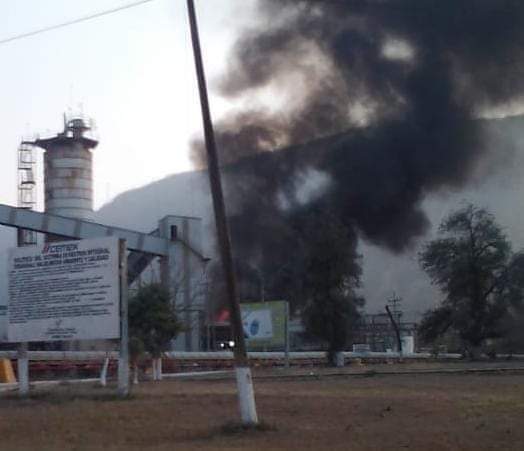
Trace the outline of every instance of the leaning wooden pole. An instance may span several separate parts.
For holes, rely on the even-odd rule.
[[[402,356],[402,341],[401,339],[399,326],[395,320],[389,306],[386,305],[386,310],[395,332],[397,341],[397,345],[399,354],[399,356]]]
[[[188,12],[200,99],[207,156],[208,169],[221,261],[224,271],[230,314],[230,318],[233,331],[235,367],[242,424],[251,425],[258,423],[252,380],[247,355],[243,330],[240,307],[238,299],[229,232],[227,224],[226,213],[214,132],[209,105],[205,74],[202,58],[195,9],[193,0],[187,0]]]

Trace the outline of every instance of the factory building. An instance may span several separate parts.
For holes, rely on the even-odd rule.
[[[39,137],[23,141],[19,149],[19,207],[32,209],[36,206],[35,196],[34,157],[33,150],[37,148],[44,149],[44,211],[49,214],[87,221],[93,221],[95,217],[93,206],[93,150],[98,146],[98,140],[93,137],[93,122],[81,116],[64,117],[64,128],[62,132],[50,137]],[[156,262],[154,256],[131,252],[128,256],[128,278],[130,285],[136,286],[146,282],[159,281],[146,270],[160,267],[161,280],[171,291],[175,309],[185,328],[173,344],[173,350],[197,351],[202,349],[200,340],[202,320],[206,315],[207,288],[205,274],[206,265],[209,259],[203,256],[201,219],[181,216],[168,216],[161,220],[158,228],[152,234],[170,238],[180,244],[173,249],[169,265],[164,261]],[[36,235],[29,231],[23,231],[18,245],[36,245]],[[72,343],[71,348],[87,350],[99,348],[100,343],[92,342]],[[46,241],[63,240],[63,237],[48,235],[44,236]]]

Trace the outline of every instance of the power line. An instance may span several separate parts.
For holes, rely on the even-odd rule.
[[[66,27],[73,25],[105,16],[148,3],[155,1],[156,0],[140,0],[111,9],[95,13],[94,13],[61,23],[49,26],[13,36],[0,40],[0,45],[15,41],[21,39],[37,35],[43,33]]]

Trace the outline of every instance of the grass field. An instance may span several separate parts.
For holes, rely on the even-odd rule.
[[[137,450],[141,449],[170,450],[252,449],[261,450],[406,450],[524,450],[524,398],[523,373],[475,374],[375,375],[369,371],[366,375],[347,377],[323,377],[308,379],[255,379],[255,387],[259,414],[264,423],[263,430],[238,431],[233,422],[238,418],[234,380],[226,380],[149,382],[141,384],[127,400],[117,400],[109,389],[84,386],[62,386],[37,390],[31,399],[20,400],[13,394],[2,394],[0,398],[0,450]]]

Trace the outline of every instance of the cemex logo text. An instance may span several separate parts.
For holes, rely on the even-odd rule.
[[[74,251],[78,250],[78,244],[64,244],[56,245],[48,243],[44,245],[42,252],[42,254],[53,253],[60,253]]]

